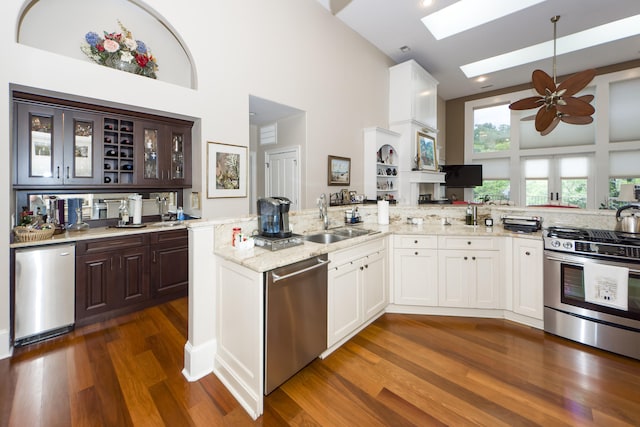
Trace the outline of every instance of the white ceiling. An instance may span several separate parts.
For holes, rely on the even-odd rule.
[[[426,15],[451,4],[457,0],[433,0],[432,5],[425,9],[418,0],[352,0],[335,16],[369,41],[397,63],[412,59],[416,61],[439,81],[438,94],[446,100],[530,82],[532,71],[539,68],[552,75],[552,50],[548,59],[489,74],[485,82],[478,82],[465,76],[459,67],[465,64],[553,39],[553,26],[549,19],[556,14],[561,16],[557,26],[557,38],[640,13],[640,0],[547,0],[539,4],[456,35],[437,41],[419,20]],[[640,59],[640,27],[639,35],[557,57],[557,76],[563,76],[587,69]],[[346,3],[333,0],[318,0],[325,8],[330,9],[330,3]],[[405,54],[399,50],[400,46],[408,46],[411,50]]]

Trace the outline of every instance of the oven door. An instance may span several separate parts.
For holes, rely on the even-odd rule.
[[[545,307],[606,324],[635,329],[640,331],[640,263],[612,261],[601,258],[569,254],[545,250],[544,255],[544,303]],[[628,287],[628,307],[627,311],[611,307],[592,303],[585,301],[584,265],[589,262],[613,266],[629,268]]]

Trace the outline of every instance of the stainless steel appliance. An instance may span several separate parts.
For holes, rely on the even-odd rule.
[[[291,236],[286,238],[272,237],[267,237],[258,235],[254,236],[255,245],[262,248],[274,251],[289,248],[295,246],[301,245],[305,242],[303,236],[296,234],[291,234]]]
[[[534,216],[519,216],[503,215],[501,218],[503,222],[503,227],[508,230],[512,231],[521,232],[535,232],[541,229],[542,223],[542,217]]]
[[[636,234],[604,230],[556,227],[550,227],[544,234],[544,331],[592,346],[634,358],[640,359],[640,236]]]
[[[267,237],[272,237],[285,238],[290,237],[292,233],[289,224],[289,218],[290,200],[284,197],[270,197],[268,198],[260,198],[257,203],[258,221],[258,230],[260,235]]]
[[[267,395],[316,358],[327,348],[327,266],[328,262],[326,254],[270,271],[265,274],[265,367],[264,394]]]
[[[75,313],[75,244],[70,244],[40,246],[26,249],[15,249],[15,309],[14,332],[14,345],[19,346],[28,344],[65,333],[73,329]]]

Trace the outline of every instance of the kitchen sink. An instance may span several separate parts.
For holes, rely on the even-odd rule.
[[[376,231],[347,227],[342,227],[340,228],[334,229],[310,235],[304,237],[305,240],[317,243],[328,244],[356,237],[377,233]]]
[[[349,237],[343,236],[330,232],[322,232],[317,234],[309,235],[304,237],[305,240],[317,243],[326,244],[334,243],[340,241],[350,238]]]

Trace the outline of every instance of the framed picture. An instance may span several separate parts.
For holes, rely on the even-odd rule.
[[[207,142],[207,198],[247,197],[248,168],[247,155],[247,147],[215,142]]]
[[[436,143],[435,138],[422,132],[418,131],[417,134],[417,147],[418,169],[423,170],[430,170],[434,171],[438,169],[436,154]]]
[[[350,166],[351,162],[350,158],[334,156],[328,155],[328,186],[350,186]]]

